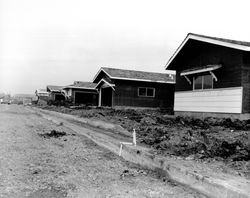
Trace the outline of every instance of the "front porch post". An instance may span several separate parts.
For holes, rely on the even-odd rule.
[[[102,88],[100,88],[99,93],[98,107],[101,107],[101,99],[102,95],[101,97],[102,93]]]

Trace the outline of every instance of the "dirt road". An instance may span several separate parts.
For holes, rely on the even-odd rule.
[[[154,172],[140,168],[139,166],[126,162],[117,156],[105,149],[100,147],[85,137],[76,133],[65,126],[59,126],[29,111],[24,106],[10,105],[0,105],[0,197],[27,197],[31,198],[68,197],[204,197],[198,193],[170,181],[165,178],[161,178]]]

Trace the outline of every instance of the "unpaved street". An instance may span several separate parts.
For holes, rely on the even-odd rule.
[[[57,125],[43,118],[37,114],[29,112],[24,106],[12,105],[0,105],[0,197],[12,197],[16,198],[27,197],[31,198],[68,197],[204,197],[198,193],[177,184],[158,174],[127,162],[105,149],[98,146],[93,142],[85,137],[74,132],[63,125]]]

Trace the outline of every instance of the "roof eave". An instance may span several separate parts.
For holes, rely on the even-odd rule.
[[[83,89],[96,90],[95,88],[85,87],[81,87],[69,86],[65,86],[67,87],[63,87],[62,89],[66,89],[68,88],[71,89],[69,88],[76,89]]]
[[[109,77],[112,78],[112,76],[105,71],[104,68],[100,68],[100,69],[94,77],[93,80],[94,83],[96,79],[102,71]]]
[[[103,82],[107,84],[111,87],[113,88],[111,89],[115,89],[113,87],[116,85],[111,83],[110,83],[105,80],[106,79],[101,79],[97,84],[95,88],[96,90],[97,88],[101,82]]]
[[[50,92],[61,92],[61,90],[51,90],[50,88]]]
[[[190,34],[188,34],[184,40],[174,53],[165,66],[165,69],[169,68],[168,67],[172,62],[179,52],[183,47],[189,39],[191,39],[208,43],[219,45],[227,47],[241,50],[246,51],[250,51],[250,47],[233,43],[229,43],[225,41],[221,41],[214,39],[210,38],[206,38],[201,36]]]
[[[222,65],[211,65],[210,67],[206,68],[199,69],[188,71],[182,71],[180,74],[180,76],[184,76],[189,75],[200,73],[209,72],[215,70],[216,70],[222,67]]]
[[[124,80],[137,81],[147,82],[160,83],[176,83],[173,81],[156,81],[144,79],[139,79],[131,78],[117,77],[112,77],[112,79]]]

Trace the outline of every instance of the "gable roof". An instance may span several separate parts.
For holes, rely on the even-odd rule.
[[[141,71],[129,70],[112,68],[106,67],[102,67],[95,76],[93,80],[94,82],[101,72],[104,72],[109,78],[114,79],[126,80],[139,81],[149,82],[164,83],[175,83],[174,76],[173,74],[161,73],[149,72]]]
[[[62,86],[48,85],[47,88],[49,90],[53,92],[53,91],[58,92],[60,92],[63,87],[64,86]]]
[[[35,90],[41,93],[49,93],[45,90],[47,89],[44,89],[40,88],[42,89],[38,88],[39,89]]]
[[[75,81],[77,82],[73,82],[75,83],[64,87],[63,88],[63,89],[70,88],[85,89],[91,89],[95,90],[95,88],[97,84],[92,82],[87,82],[79,81]]]
[[[215,37],[213,37],[202,35],[191,33],[189,33],[184,40],[171,57],[167,63],[165,67],[166,69],[174,59],[179,52],[187,42],[187,41],[191,40],[195,40],[199,41],[223,46],[227,47],[241,50],[246,51],[250,51],[250,42],[240,41],[227,39]]]
[[[115,84],[110,83],[106,80],[104,79],[102,79],[97,83],[96,88],[98,88],[98,86],[102,84],[106,84],[107,86],[113,88],[111,89],[116,90],[114,88]]]
[[[42,94],[49,95],[49,93],[45,90],[47,89],[43,89],[37,88],[39,89],[36,89],[35,93],[38,94]]]

